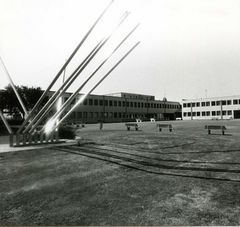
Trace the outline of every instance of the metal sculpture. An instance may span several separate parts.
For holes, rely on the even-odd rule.
[[[55,92],[43,107],[39,111],[39,108],[45,98],[48,94],[50,90],[64,71],[77,52],[109,8],[113,2],[112,0],[103,11],[94,23],[81,41],[72,53],[40,98],[33,108],[30,113],[26,113],[26,118],[14,136],[11,129],[5,119],[2,113],[0,111],[0,116],[4,122],[10,134],[10,146],[22,146],[31,144],[54,143],[59,142],[58,135],[58,128],[63,121],[80,105],[89,94],[93,92],[128,55],[138,46],[140,42],[138,42],[130,48],[106,74],[84,95],[79,99],[77,103],[66,112],[72,102],[79,94],[79,93],[90,80],[99,70],[123,44],[137,28],[139,24],[136,25],[121,41],[87,78],[72,94],[66,102],[59,105],[56,112],[45,122],[42,121],[48,116],[67,90],[70,87],[92,60],[95,56],[114,34],[129,15],[129,12],[125,12],[118,23],[111,32],[100,40],[96,45],[72,73]],[[11,84],[14,88],[14,92],[16,90],[9,74],[7,73]],[[20,97],[16,92],[17,96],[23,108],[24,106]],[[7,72],[6,67],[1,59],[2,64]],[[40,123],[45,123],[41,127]]]

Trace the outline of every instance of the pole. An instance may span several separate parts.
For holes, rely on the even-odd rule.
[[[26,117],[27,117],[28,113],[24,104],[19,94],[18,95],[18,91],[17,91],[12,79],[4,63],[2,58],[0,56],[0,59],[1,65],[3,69],[9,80],[10,84],[14,91],[16,96],[17,96],[17,98],[24,112]]]
[[[92,92],[102,83],[104,79],[106,79],[113,70],[128,56],[140,43],[141,42],[137,42],[122,58],[121,58],[105,75],[84,97],[85,98]],[[78,105],[82,103],[83,99],[80,99],[70,110],[59,122],[58,125],[53,126],[53,127],[49,133],[50,135],[71,113],[73,111],[78,107]]]
[[[28,116],[25,120],[21,126],[18,131],[19,134],[30,119],[35,111],[40,105],[50,90],[62,73],[67,66],[75,55],[79,49],[83,44],[95,27],[104,15],[109,8],[113,2],[113,0],[112,0],[103,11],[86,34],[85,35],[81,41],[77,46],[68,59],[57,74],[51,83],[42,95],[31,111]]]
[[[139,25],[138,23],[124,38],[114,49],[102,62],[95,70],[87,79],[68,99],[62,106],[61,109],[56,112],[50,120],[50,121],[56,118],[59,118],[60,116],[67,107],[71,104],[74,99],[84,87],[87,83],[98,71],[109,59],[121,46],[137,28]]]
[[[59,90],[60,91],[61,90],[60,94],[58,94],[58,96],[51,97],[51,100],[55,99],[49,106],[47,104],[51,103],[49,101],[42,109],[35,117],[31,123],[27,127],[24,131],[25,134],[29,128],[33,125],[33,126],[29,132],[33,132],[34,130],[44,117],[50,110],[56,101],[70,86],[79,75],[89,63],[98,52],[106,43],[111,37],[115,32],[128,16],[130,14],[127,12],[125,12],[121,18],[120,22],[119,22],[111,33],[112,34],[108,35],[96,50],[92,55],[92,56],[89,55],[84,61],[84,63],[77,73],[74,75],[73,73],[68,79],[65,83]],[[33,123],[37,120],[36,124],[34,126]],[[48,107],[47,110],[45,110],[46,108],[47,105]],[[40,116],[40,117],[38,120],[37,118]],[[44,113],[42,112],[45,111]],[[86,63],[85,61],[86,59]]]

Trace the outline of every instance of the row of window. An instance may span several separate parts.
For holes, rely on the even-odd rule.
[[[201,112],[184,112],[183,115],[184,117],[199,116],[221,116],[221,111],[203,111]],[[232,110],[227,110],[225,111],[226,110],[222,111],[222,115],[224,116],[228,115],[232,115]]]
[[[202,106],[200,107],[211,106],[220,106],[221,104],[224,105],[236,105],[240,104],[240,99],[235,99],[233,100],[223,100],[215,101],[197,102],[187,103],[183,103],[183,107],[198,107]]]
[[[92,119],[105,118],[137,118],[146,117],[146,114],[132,113],[113,112],[72,112],[70,118],[74,118],[73,119],[77,118],[79,119],[84,118],[84,119],[88,118]]]
[[[83,103],[83,105],[96,106],[101,106],[118,107],[124,107],[143,108],[160,108],[175,109],[179,109],[180,107],[180,105],[171,104],[159,103],[150,103],[144,102],[146,103],[141,102],[121,101],[113,100],[109,100],[103,99],[105,100],[93,99],[85,99]],[[68,98],[65,98],[65,102],[67,99]]]

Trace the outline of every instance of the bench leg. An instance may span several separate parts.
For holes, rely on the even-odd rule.
[[[208,134],[211,134],[211,130],[208,130]]]

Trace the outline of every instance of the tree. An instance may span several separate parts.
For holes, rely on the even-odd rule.
[[[2,110],[7,109],[9,113],[10,114],[17,113],[21,112],[23,117],[25,114],[11,86],[12,85],[9,85],[5,87],[5,89],[0,91],[0,109]],[[33,88],[35,87],[20,86],[16,86],[16,90],[17,90],[25,106],[28,111],[32,109],[43,93],[43,90],[39,87]],[[43,103],[44,104],[46,103],[47,99],[48,98],[46,98]]]

